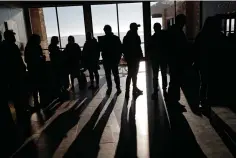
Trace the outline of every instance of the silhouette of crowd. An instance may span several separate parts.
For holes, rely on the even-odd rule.
[[[123,55],[128,67],[128,73],[126,81],[125,97],[129,98],[131,80],[133,83],[133,95],[144,93],[137,86],[137,76],[139,68],[139,64],[143,57],[141,46],[141,40],[138,34],[138,29],[140,25],[136,23],[130,23],[130,29],[121,43],[119,37],[113,34],[111,26],[107,25],[104,26],[105,35],[97,41],[90,32],[86,32],[86,41],[82,50],[75,40],[73,36],[68,36],[68,43],[63,51],[58,47],[59,39],[56,35],[52,37],[48,49],[50,57],[50,67],[46,61],[46,58],[40,45],[41,39],[39,35],[33,34],[29,39],[24,52],[25,65],[22,58],[20,50],[16,44],[15,33],[10,30],[4,31],[4,40],[0,39],[1,61],[2,76],[1,79],[2,102],[6,105],[2,105],[1,114],[5,121],[7,127],[14,124],[8,106],[9,101],[13,102],[16,112],[17,122],[22,125],[29,112],[36,111],[46,107],[53,99],[58,97],[63,101],[66,97],[71,84],[71,88],[74,92],[74,78],[78,80],[79,89],[82,90],[86,88],[87,83],[84,71],[88,69],[90,78],[90,84],[89,89],[98,89],[100,84],[99,71],[100,67],[99,63],[100,51],[103,59],[103,66],[105,73],[107,84],[107,89],[106,94],[109,95],[112,90],[112,86],[111,71],[113,74],[118,94],[121,93],[119,72],[118,68],[120,60]],[[185,84],[182,78],[187,67],[193,67],[198,72],[200,79],[200,102],[202,107],[207,108],[207,103],[208,90],[212,85],[209,81],[214,81],[213,77],[217,77],[223,67],[221,63],[223,55],[228,43],[233,44],[229,47],[235,50],[235,35],[230,35],[229,40],[232,42],[228,42],[227,38],[221,31],[221,21],[218,16],[208,17],[202,29],[196,38],[191,48],[183,30],[186,23],[186,19],[185,15],[181,14],[175,18],[175,24],[170,27],[166,30],[161,30],[161,24],[155,23],[153,27],[155,33],[150,38],[148,45],[147,59],[151,64],[153,72],[153,86],[154,90],[151,99],[157,99],[159,89],[158,78],[158,73],[161,69],[163,94],[169,104],[177,104],[180,99],[180,88]],[[33,96],[34,104],[34,110],[29,104],[29,96]],[[167,77],[168,73],[170,77],[170,82],[168,83]]]

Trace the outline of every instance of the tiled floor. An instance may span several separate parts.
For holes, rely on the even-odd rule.
[[[207,118],[198,116],[192,113],[183,94],[180,102],[185,106],[187,112],[174,111],[171,106],[167,109],[161,93],[160,92],[158,101],[152,101],[150,98],[152,91],[152,82],[151,71],[145,63],[141,63],[138,78],[138,87],[143,90],[144,94],[136,98],[132,97],[127,101],[124,97],[125,82],[126,76],[121,75],[121,85],[123,92],[117,96],[114,88],[111,95],[108,98],[105,94],[106,90],[106,85],[105,81],[101,81],[101,87],[98,92],[88,93],[80,93],[76,91],[77,94],[70,100],[57,107],[56,111],[48,120],[44,121],[38,127],[35,125],[33,134],[25,142],[15,153],[12,157],[21,158],[59,158],[63,157],[68,158],[114,158],[133,158],[137,157],[141,158],[174,157],[185,157],[194,158],[192,157],[228,158],[233,157],[210,124]],[[39,122],[39,114],[32,115],[32,121]],[[103,75],[100,80],[104,80]]]

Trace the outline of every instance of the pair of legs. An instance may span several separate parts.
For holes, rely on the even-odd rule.
[[[25,88],[26,84],[23,82],[25,81],[16,81],[18,80],[11,82],[9,88],[12,99],[11,99],[14,105],[15,110],[16,112],[17,122],[21,124],[28,120],[27,116],[28,100],[29,102],[26,87]]]
[[[79,84],[79,76],[78,78],[75,74],[71,73],[70,76],[71,83],[73,92],[75,88],[74,87],[74,80],[76,77]]]
[[[29,81],[31,84],[30,89],[30,93],[31,91],[34,101],[34,107],[36,108],[40,108],[39,106],[41,102],[41,91],[42,87],[41,89],[42,83],[42,76],[38,75],[41,74],[42,74],[39,69],[31,70],[30,68],[29,75],[29,80],[31,81]]]
[[[203,67],[203,69],[201,69],[199,73],[200,73],[200,80],[201,82],[199,94],[200,96],[200,101],[202,106],[205,106],[205,103],[207,99],[208,85],[208,74],[207,69],[206,71]]]
[[[114,78],[114,82],[115,80],[116,87],[119,92],[121,91],[120,86],[120,80],[119,76],[118,65],[116,64],[114,64],[110,62],[111,63],[107,62],[104,62],[104,67],[106,79],[108,88],[107,93],[108,95],[112,90],[112,86],[111,71],[112,71]]]
[[[153,84],[154,94],[157,94],[158,90],[158,85],[159,85],[158,81],[158,77],[159,69],[161,69],[162,81],[162,87],[164,92],[166,92],[167,86],[167,65],[166,63],[152,62],[153,78]]]
[[[139,92],[141,93],[143,91],[140,91],[137,87],[137,75],[139,70],[139,66],[140,60],[136,60],[128,62],[127,61],[128,71],[128,75],[126,81],[126,96],[130,95],[129,94],[130,84],[132,79],[133,85],[133,91],[134,93]]]
[[[180,78],[181,74],[181,68],[178,66],[173,64],[169,66],[170,74],[170,79],[168,92],[168,96],[169,102],[173,103],[177,103],[180,99],[180,94],[181,80],[180,82],[181,76]]]
[[[88,71],[89,71],[91,86],[88,88],[94,88],[94,77],[96,81],[96,88],[100,87],[99,86],[99,74],[97,68],[89,68]]]

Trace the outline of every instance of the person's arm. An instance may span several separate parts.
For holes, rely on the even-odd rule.
[[[24,59],[27,64],[29,63],[29,54],[30,56],[27,45],[25,48],[24,55]]]
[[[126,60],[127,58],[128,53],[127,52],[127,48],[128,50],[127,45],[127,37],[126,35],[123,39],[122,47],[124,59]]]
[[[99,61],[100,55],[100,51],[99,44],[95,38],[95,42],[96,54],[96,61],[100,62]]]
[[[119,63],[122,55],[123,49],[122,48],[122,44],[120,39],[121,38],[117,37],[118,48],[118,52],[117,57],[118,61],[117,61],[119,65]]]

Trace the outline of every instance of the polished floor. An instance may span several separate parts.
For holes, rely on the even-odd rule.
[[[185,106],[182,110],[173,106],[166,106],[162,92],[160,92],[157,101],[151,100],[152,84],[151,69],[143,61],[140,65],[138,77],[138,87],[143,90],[143,95],[136,97],[132,97],[128,100],[125,99],[124,94],[126,75],[121,74],[121,87],[123,91],[120,95],[116,95],[116,89],[114,88],[110,96],[105,96],[106,88],[105,76],[101,75],[100,89],[97,91],[91,91],[79,92],[76,88],[76,92],[72,95],[71,100],[50,107],[52,113],[46,116],[43,112],[33,114],[31,118],[31,126],[30,135],[17,151],[11,156],[15,158],[59,158],[63,157],[68,158],[127,158],[150,158],[181,157],[194,158],[192,157],[203,158],[229,158],[233,157],[228,149],[211,125],[208,118],[193,113],[183,92],[181,98],[180,103]],[[160,86],[162,81],[160,80]]]

